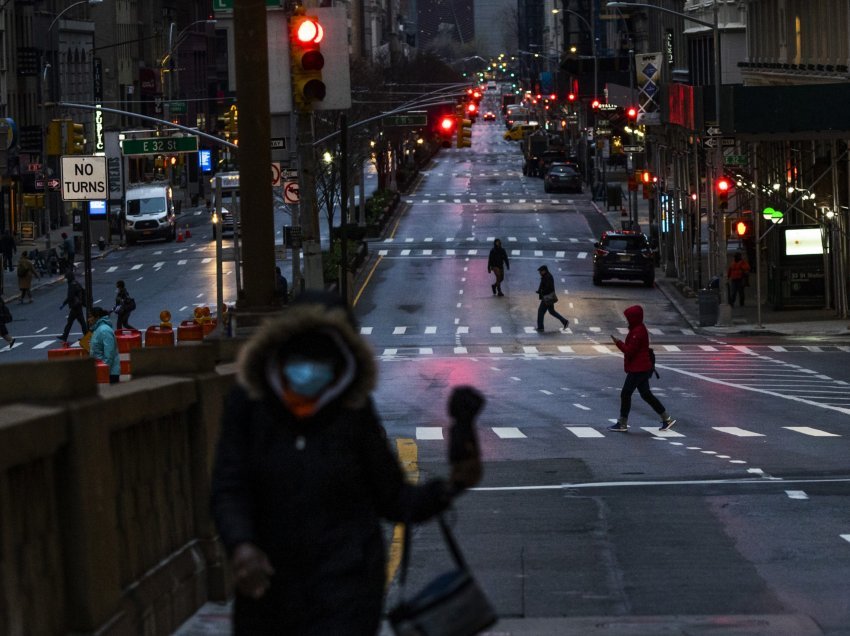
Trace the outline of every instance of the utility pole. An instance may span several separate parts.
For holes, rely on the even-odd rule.
[[[271,182],[269,175],[271,161],[270,138],[269,72],[268,64],[266,8],[264,0],[234,0],[234,49],[239,111],[240,147],[249,149],[240,155],[240,209],[245,211],[242,220],[242,234],[244,279],[243,294],[237,299],[238,319],[243,312],[256,313],[268,311],[276,306],[274,279],[275,266],[274,249],[274,225]]]

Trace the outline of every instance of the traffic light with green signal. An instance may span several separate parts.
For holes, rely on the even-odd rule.
[[[472,120],[461,118],[458,123],[457,130],[457,148],[467,147],[471,147],[471,130]]]
[[[69,155],[76,154],[83,154],[85,147],[85,128],[83,124],[76,123],[72,120],[65,120],[65,154]]]
[[[324,100],[327,90],[322,75],[325,61],[320,49],[320,44],[324,36],[324,30],[317,17],[305,15],[302,10],[290,19],[290,62],[291,66],[293,106],[296,111],[305,112],[312,111],[314,102]]]

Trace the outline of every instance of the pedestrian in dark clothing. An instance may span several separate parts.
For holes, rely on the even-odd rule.
[[[75,246],[73,237],[69,237],[67,233],[63,232],[61,234],[62,240],[62,247],[64,252],[64,256],[66,260],[66,267],[74,268],[75,258]]]
[[[116,292],[115,303],[113,311],[117,314],[117,324],[116,329],[136,329],[129,324],[129,316],[136,307],[135,301],[130,295],[126,288],[125,283],[122,279],[116,282]]]
[[[608,428],[612,431],[627,432],[628,428],[627,420],[630,411],[632,394],[637,389],[641,397],[661,418],[660,430],[665,431],[671,428],[676,422],[667,412],[662,404],[651,392],[649,381],[653,371],[653,364],[650,353],[648,332],[643,322],[643,309],[639,304],[627,308],[624,312],[629,328],[625,342],[612,335],[611,338],[614,343],[624,354],[624,368],[627,375],[620,396],[620,415],[616,424]]]
[[[510,269],[509,260],[506,252],[502,246],[500,239],[495,239],[493,248],[490,251],[488,261],[488,273],[493,273],[495,276],[495,283],[491,285],[493,295],[504,296],[501,288],[501,284],[504,279],[504,271]]]
[[[0,336],[9,344],[9,349],[13,348],[16,340],[10,336],[6,325],[12,321],[12,315],[5,302],[1,296],[0,298]]]
[[[60,310],[67,306],[69,310],[66,324],[62,335],[57,337],[64,342],[67,342],[71,328],[75,320],[79,322],[83,336],[88,332],[88,327],[83,312],[85,304],[85,290],[76,280],[72,272],[66,273],[67,287],[67,291],[66,298],[60,307]]]
[[[537,293],[540,300],[537,316],[537,326],[536,330],[540,332],[544,331],[543,321],[544,317],[547,312],[562,322],[562,328],[566,329],[570,322],[555,310],[554,306],[558,299],[555,292],[554,279],[547,266],[543,265],[538,268],[541,278]]]
[[[288,282],[284,275],[283,275],[280,266],[275,266],[275,290],[277,295],[283,304],[287,304],[288,300]]]
[[[466,459],[453,464],[450,480],[435,478],[417,486],[407,482],[370,398],[376,382],[375,356],[359,333],[346,307],[335,297],[319,292],[304,292],[283,315],[265,324],[241,350],[237,384],[227,398],[213,471],[211,510],[221,538],[230,557],[237,591],[233,611],[233,634],[267,635],[364,636],[379,633],[386,573],[384,536],[379,520],[421,522],[445,509],[456,494],[478,482],[482,470],[472,425],[484,401],[474,389],[456,388],[450,404],[450,414],[472,434]]]
[[[17,268],[17,276],[20,295],[19,303],[24,304],[26,298],[28,297],[31,304],[33,300],[31,289],[33,278],[35,276],[39,276],[32,261],[28,257],[27,253],[23,251],[19,260]]]
[[[14,265],[13,258],[17,251],[17,246],[14,238],[8,230],[5,230],[1,236],[0,234],[0,252],[3,257],[3,261],[5,268],[9,271],[14,271]]]
[[[728,303],[730,307],[734,306],[736,297],[740,298],[740,306],[744,307],[745,301],[745,287],[747,286],[750,269],[749,265],[740,252],[735,252],[732,263],[728,266],[727,275],[729,283],[729,294]]]

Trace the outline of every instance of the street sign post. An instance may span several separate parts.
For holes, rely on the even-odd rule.
[[[640,153],[645,151],[645,147],[641,145],[624,145],[623,148],[624,151],[630,153]]]
[[[131,139],[126,139],[121,141],[121,148],[123,156],[145,155],[166,154],[189,153],[198,151],[198,137],[190,135],[189,136],[171,137],[162,137]]]
[[[413,127],[422,126],[427,126],[427,112],[421,111],[411,111],[406,113],[402,113],[386,116],[383,120],[384,125],[390,127],[409,126]]]
[[[730,147],[735,146],[736,141],[734,137],[711,137],[704,139],[703,146],[707,148]]]
[[[744,166],[748,163],[746,155],[725,155],[724,158],[724,164],[732,166]]]
[[[299,181],[286,181],[284,184],[284,201],[288,204],[297,204],[300,202]]]
[[[107,158],[103,156],[66,155],[61,157],[62,200],[67,201],[80,201],[103,200],[108,197],[107,176]]]

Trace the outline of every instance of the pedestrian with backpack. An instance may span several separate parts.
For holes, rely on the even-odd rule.
[[[66,273],[67,287],[67,294],[65,300],[60,307],[60,310],[67,306],[69,310],[66,324],[62,335],[56,337],[66,343],[72,326],[75,320],[79,322],[84,336],[88,331],[88,327],[83,312],[85,304],[85,289],[77,282],[74,273],[70,271]]]
[[[661,418],[660,431],[667,431],[677,422],[667,412],[664,406],[651,391],[649,381],[654,371],[654,363],[649,344],[649,335],[643,321],[644,313],[640,304],[625,308],[624,315],[628,324],[628,333],[624,342],[612,335],[612,341],[624,355],[624,369],[627,375],[620,393],[620,414],[617,423],[607,429],[617,432],[628,432],[627,422],[631,406],[631,396],[636,389],[642,398]]]
[[[1,296],[0,298],[0,336],[9,344],[9,349],[13,348],[16,340],[10,336],[6,325],[12,321],[12,315],[5,302]]]
[[[123,280],[116,281],[116,295],[114,308],[113,310],[117,316],[117,324],[116,329],[136,329],[129,324],[129,317],[132,311],[136,309],[136,302],[130,295]]]

